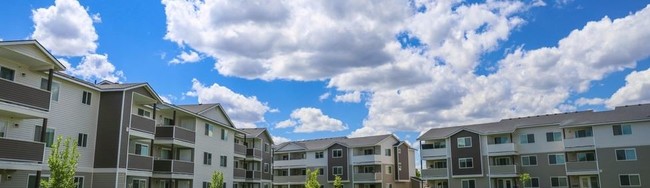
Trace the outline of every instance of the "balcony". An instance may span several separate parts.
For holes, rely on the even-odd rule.
[[[273,180],[274,183],[303,183],[305,182],[307,177],[303,175],[297,175],[293,176],[275,176]]]
[[[298,159],[290,158],[292,159],[283,159],[276,157],[274,159],[274,166],[282,167],[299,166],[306,166],[307,164],[306,165],[307,160],[305,159],[300,158]]]
[[[444,179],[448,178],[448,169],[446,168],[431,168],[429,169],[424,169],[421,174],[423,179],[428,180]]]
[[[574,138],[568,139],[570,138],[565,139],[564,142],[565,149],[570,150],[592,149],[594,148],[594,142],[593,137],[583,137],[579,138]]]
[[[195,132],[178,126],[158,126],[154,128],[156,129],[155,136],[156,139],[177,140],[186,142],[191,143],[195,143]]]
[[[172,160],[166,159],[162,159],[164,160],[154,160],[154,162],[153,171],[157,173],[179,174],[193,174],[194,170],[194,163],[189,161]]]
[[[252,158],[261,159],[262,153],[260,149],[250,148],[249,147],[246,151],[246,154],[247,158]]]
[[[25,85],[8,80],[0,79],[0,90],[5,91],[0,93],[0,100],[5,102],[27,107],[36,109],[44,111],[49,111],[50,103],[50,92],[45,90]]]
[[[352,157],[352,163],[355,164],[372,164],[381,163],[381,156],[383,155],[374,154],[370,154],[372,155],[356,155]]]
[[[245,147],[244,145],[235,143],[234,146],[234,148],[235,154],[244,155],[248,154],[247,153],[246,145]]]
[[[353,175],[354,181],[381,181],[382,179],[382,173],[376,172],[378,173],[356,173]]]
[[[238,168],[234,168],[233,171],[233,175],[235,179],[245,179],[246,177],[246,170],[244,169]]]
[[[421,157],[424,159],[443,159],[447,157],[447,149],[445,148],[438,148],[436,149],[422,149],[421,153]]]
[[[250,170],[246,171],[246,179],[253,180],[257,180],[261,179],[261,173],[262,175],[261,171],[253,171]]]
[[[43,161],[44,150],[45,144],[38,142],[17,140],[4,138],[0,138],[0,160],[37,163]]]
[[[490,172],[491,176],[500,177],[514,177],[518,176],[517,174],[517,170],[516,165],[501,165],[497,166],[490,166]]]
[[[585,161],[583,162],[566,162],[566,167],[567,175],[581,175],[594,174],[598,174],[597,162],[595,161]]]
[[[156,129],[155,126],[155,121],[152,119],[133,114],[131,116],[131,129],[137,130],[142,132],[154,134]]]
[[[515,148],[515,144],[513,143],[505,143],[503,144],[488,144],[488,150],[490,154],[490,156],[509,155],[513,155],[517,153]]]
[[[153,158],[150,156],[144,156],[133,154],[128,154],[128,168],[129,170],[133,170],[152,171],[153,169]]]

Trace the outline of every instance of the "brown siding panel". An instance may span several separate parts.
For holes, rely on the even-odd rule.
[[[401,170],[398,168],[397,168],[399,176],[398,175],[398,180],[408,180],[410,179],[409,175],[410,170],[409,161],[409,147],[405,144],[401,144],[397,147],[402,151],[398,155],[397,157],[399,162],[401,163]]]
[[[123,92],[102,92],[99,104],[99,112],[97,125],[96,144],[97,146],[101,146],[102,149],[95,150],[94,168],[115,168],[117,165],[117,158],[120,129],[120,123],[122,107],[122,102]],[[126,147],[123,147],[125,152]]]
[[[335,175],[333,173],[332,167],[337,166],[342,166],[343,170],[343,174],[341,175],[341,179],[345,181],[350,179],[349,178],[348,171],[349,173],[348,166],[349,166],[348,161],[349,156],[347,147],[340,144],[334,144],[328,148],[328,171],[328,181],[332,181],[335,179]],[[335,149],[341,149],[342,151],[342,157],[340,158],[333,158],[332,155],[332,151]]]
[[[27,162],[43,162],[44,147],[44,143],[40,143],[28,141],[14,140],[12,139],[0,138],[0,160],[22,161]]]
[[[49,111],[50,103],[50,92],[48,91],[35,88],[4,79],[0,79],[0,90],[5,91],[0,93],[0,100],[10,103],[28,107],[35,108],[40,110]]]
[[[131,117],[131,128],[134,129],[145,132],[153,134],[155,133],[155,121],[147,118],[132,114]]]
[[[452,161],[451,165],[453,170],[453,175],[481,175],[482,173],[481,152],[479,135],[468,131],[463,130],[451,136],[451,153]],[[472,141],[472,147],[466,148],[458,148],[457,141],[459,137],[471,137]],[[465,169],[459,169],[459,158],[473,158],[473,168]]]
[[[149,156],[143,156],[131,154],[129,154],[128,157],[129,161],[128,162],[128,169],[142,170],[147,171],[153,171],[153,158]]]

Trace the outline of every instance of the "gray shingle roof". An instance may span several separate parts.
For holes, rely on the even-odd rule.
[[[620,122],[629,121],[650,120],[650,104],[641,104],[637,105],[620,106],[613,110],[596,112],[592,111],[570,112],[566,113],[550,114],[506,119],[496,122],[448,127],[430,129],[418,138],[418,140],[440,139],[445,138],[460,130],[467,130],[482,134],[508,133],[513,131],[518,128],[533,126],[544,125],[571,126]]]
[[[256,137],[260,134],[266,130],[266,128],[240,128],[241,131],[245,132],[247,137]]]
[[[192,112],[195,113],[199,113],[204,111],[207,109],[212,108],[220,104],[216,103],[212,103],[214,104],[196,104],[180,105],[176,105],[182,108]]]
[[[344,137],[337,137],[317,139],[310,140],[298,141],[287,142],[280,144],[275,147],[276,151],[289,151],[282,148],[285,146],[291,144],[296,144],[306,149],[304,150],[322,150],[336,143],[342,144],[351,147],[355,147],[370,146],[375,145],[381,141],[387,138],[392,137],[391,133],[386,135],[382,135],[362,137],[356,137],[352,138]]]
[[[97,84],[96,86],[101,89],[109,90],[112,89],[124,89],[132,87],[139,85],[147,84],[145,83],[116,83],[108,84],[110,83],[105,83],[103,84]]]

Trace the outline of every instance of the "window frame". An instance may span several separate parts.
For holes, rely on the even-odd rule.
[[[204,127],[204,132],[205,130],[204,135],[207,136],[212,137],[214,134],[214,127],[207,123],[206,123]]]
[[[146,143],[139,142],[135,142],[135,147],[134,154],[139,156],[146,156],[150,156],[151,152],[150,150],[152,149],[150,145]],[[147,152],[146,155],[143,155],[143,154],[142,150],[143,152],[142,146],[146,146],[147,150],[145,151]],[[140,147],[140,153],[136,152],[138,151],[138,144]]]
[[[333,166],[332,169],[332,175],[343,175],[343,166]],[[340,168],[340,174],[337,174],[337,170],[335,169]]]
[[[630,124],[620,124],[616,125],[613,125],[612,128],[612,132],[613,136],[620,136],[631,135],[632,133],[632,129]],[[620,129],[620,134],[617,134],[616,128]],[[626,130],[630,131],[628,132],[624,131]],[[624,128],[628,127],[627,128],[627,129]]]
[[[203,164],[206,165],[211,165],[212,163],[212,154],[208,152],[204,152],[203,159]]]
[[[87,105],[91,105],[92,97],[92,93],[88,91],[83,90],[82,95],[82,103]],[[146,116],[146,117],[150,117],[151,116],[151,112],[149,112],[150,114],[150,116]],[[147,111],[143,109],[145,112]],[[140,109],[139,107],[138,109]]]
[[[223,167],[227,167],[227,156],[221,155],[220,158],[220,165],[218,166]]]
[[[473,163],[474,165],[473,160],[473,158],[471,157],[467,157],[465,158],[458,158],[458,165],[459,169],[469,169],[474,168]],[[468,168],[467,161],[469,159],[471,166],[469,167]],[[462,167],[461,164],[462,164],[465,163],[465,167]],[[464,159],[464,163],[463,161]]]
[[[597,160],[595,152],[577,152],[576,155],[576,161],[579,162],[588,162],[595,161]],[[580,160],[580,156],[579,155],[581,154],[585,154],[585,160]],[[592,154],[593,156],[593,160],[588,160],[589,158],[588,159],[588,154]]]
[[[519,138],[520,142],[520,144],[534,144],[536,142],[535,135],[536,134],[530,133],[526,133],[524,134],[520,134]],[[526,142],[522,142],[524,141],[523,137],[525,137]],[[532,135],[532,139],[532,140],[530,139],[531,137],[528,136]]]
[[[531,183],[531,186],[530,187],[525,184],[522,186],[525,188],[538,188],[540,187],[539,183],[540,185],[539,181],[539,177],[531,177],[529,182]],[[537,181],[537,186],[534,186],[533,183],[533,179],[536,179]]]
[[[343,154],[342,153],[342,149],[332,149],[332,158],[342,158]],[[338,157],[334,155],[337,153],[338,150],[339,155]]]
[[[228,140],[228,134],[226,129],[224,128],[222,128],[221,131],[220,139],[226,141]]]
[[[464,182],[472,182],[473,184],[473,186],[469,186],[469,188],[476,188],[476,180],[474,179],[461,179],[461,188],[465,188],[464,186]]]
[[[537,155],[522,155],[520,159],[521,161],[521,166],[537,166],[538,164],[538,160]],[[530,157],[534,157],[535,159],[535,165],[531,164]],[[524,164],[524,158],[528,158],[528,163],[529,163],[528,165]]]
[[[141,117],[149,118],[149,119],[153,118],[151,116],[152,113],[150,111],[140,107],[137,107],[136,115],[140,116]],[[142,111],[142,114],[140,114],[140,111]]]
[[[4,66],[0,66],[0,79],[3,79],[14,82],[16,77],[15,75],[16,71],[15,69],[9,68]],[[9,70],[11,73],[11,79],[2,77],[2,73],[3,71],[1,70]]]
[[[623,148],[619,149],[615,149],[614,155],[615,154],[616,161],[636,161],[638,160],[638,156],[636,150],[636,148]],[[625,159],[619,159],[618,156],[618,151],[620,150],[624,151]],[[628,159],[627,152],[629,150],[630,150],[634,152],[634,159]]]
[[[566,176],[552,176],[548,179],[550,180],[550,184],[549,184],[551,188],[569,188],[568,177]],[[566,185],[567,186],[560,186],[562,185],[554,186],[553,185],[553,180],[554,178],[558,178],[558,183],[561,184],[559,180],[559,178],[563,178]]]
[[[472,142],[472,138],[471,136],[469,137],[458,137],[457,140],[457,148],[471,148],[473,146]],[[462,147],[461,144],[460,140],[461,140],[462,139],[464,144]],[[467,139],[469,139],[469,144],[468,146],[467,143],[468,145],[467,141],[466,143]]]
[[[566,163],[566,155],[563,153],[554,153],[552,154],[548,154],[547,157],[549,166],[550,165],[565,165]],[[557,163],[557,158],[555,159],[556,161],[556,163],[551,163],[551,156],[553,156],[557,157],[558,155],[562,155],[563,161],[563,163]]]
[[[83,133],[79,133],[78,136],[77,144],[79,144],[76,146],[81,147],[87,147],[87,144],[88,134]]]
[[[385,156],[392,156],[391,151],[393,151],[389,148],[387,149],[385,149]]]
[[[563,137],[562,136],[562,132],[554,131],[550,132],[546,132],[546,141],[549,142],[555,142],[562,141]],[[558,139],[556,139],[556,136],[558,136]],[[551,135],[551,137],[548,136]],[[549,139],[550,137],[550,141]]]
[[[640,174],[618,174],[619,179],[618,177],[619,185],[621,187],[642,187],[642,182],[641,184],[642,178],[641,180]],[[630,182],[631,184],[630,177],[631,176],[637,176],[639,181],[638,180],[639,184],[640,185],[622,185],[621,177],[623,176],[627,176],[628,178],[628,182]]]
[[[317,159],[324,158],[324,152],[322,151],[318,152],[315,152],[315,158]]]

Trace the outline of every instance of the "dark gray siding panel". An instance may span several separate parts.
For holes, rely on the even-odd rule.
[[[534,155],[537,156],[537,160],[538,166],[518,166],[521,172],[529,173],[531,177],[535,177],[539,178],[540,187],[550,187],[550,177],[555,176],[566,176],[565,165],[549,165],[548,160],[548,155],[553,153],[539,153],[535,154],[521,154],[520,156],[516,156],[514,162],[520,165],[521,163],[521,157],[524,156]],[[562,152],[556,152],[559,153],[564,153]]]
[[[94,168],[115,168],[117,165],[119,137],[120,131],[120,122],[122,107],[123,92],[103,92],[101,94],[97,127],[96,145],[103,149],[96,149],[95,153]]]
[[[0,79],[0,90],[5,91],[12,91],[10,92],[0,92],[0,101],[2,101],[28,107],[35,108],[40,110],[49,111],[50,103],[50,92],[48,91],[30,87],[25,85],[20,84],[4,79]]]
[[[269,172],[267,173],[265,173],[262,165],[262,179],[268,180],[272,180],[272,168],[271,168],[273,165],[272,157],[272,153],[273,149],[272,148],[268,148],[268,151],[270,152],[265,152],[262,150],[262,164],[267,163],[269,164]],[[271,147],[270,137],[269,139],[266,135],[267,134],[260,134],[258,137],[262,140],[263,144],[269,144],[269,147]],[[263,149],[264,145],[262,145],[262,147]]]
[[[126,168],[127,166],[127,161],[126,161],[128,154],[128,145],[129,139],[127,135],[129,135],[127,131],[131,121],[131,111],[133,94],[132,90],[127,90],[129,91],[125,91],[125,96],[122,104],[124,108],[123,109],[123,119],[122,123],[123,127],[121,131],[120,131],[123,136],[119,142],[121,147],[120,146],[120,151],[121,155],[119,157],[119,162],[120,160],[119,167],[122,168]]]
[[[34,163],[43,161],[43,157],[45,144],[36,142],[17,140],[2,138],[0,138],[0,160],[6,160],[17,161],[34,162]]]
[[[337,166],[342,166],[343,170],[343,175],[342,173],[341,179],[344,181],[349,180],[348,173],[349,172],[348,167],[349,166],[348,161],[349,156],[347,147],[339,144],[334,144],[328,148],[328,179],[329,181],[333,181],[335,179],[335,175],[333,173],[332,167]],[[342,151],[342,157],[340,158],[333,158],[332,155],[332,151],[335,149],[341,149]]]
[[[451,151],[453,175],[482,175],[481,152],[481,148],[479,136],[478,134],[463,130],[451,136]],[[457,142],[457,138],[461,137],[471,137],[472,143],[472,147],[466,148],[458,148]],[[463,169],[459,169],[459,158],[473,158],[473,168]]]
[[[401,144],[397,147],[399,148],[401,152],[396,156],[398,161],[401,163],[401,171],[399,167],[397,169],[398,175],[398,179],[396,180],[408,180],[410,179],[409,175],[410,169],[411,171],[409,164],[409,147],[405,144]]]
[[[619,187],[619,174],[639,174],[641,179],[641,185],[645,187],[650,185],[650,160],[646,157],[650,156],[650,146],[637,146],[635,147],[607,148],[597,149],[597,157],[601,171],[601,187]],[[635,148],[637,157],[637,161],[616,161],[615,149]]]
[[[92,188],[115,188],[116,182],[116,173],[95,173],[93,174],[92,183]]]

